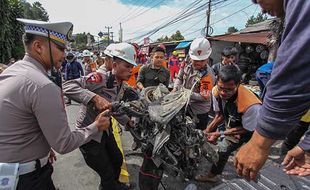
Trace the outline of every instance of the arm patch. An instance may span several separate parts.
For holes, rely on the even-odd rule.
[[[101,83],[102,81],[102,77],[99,73],[95,72],[94,73],[90,73],[87,77],[86,82],[93,83]]]

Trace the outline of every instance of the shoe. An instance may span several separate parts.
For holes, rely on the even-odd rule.
[[[195,180],[201,182],[206,182],[215,183],[219,181],[219,178],[217,176],[213,177],[209,177],[208,175],[201,174],[196,176],[195,175]]]

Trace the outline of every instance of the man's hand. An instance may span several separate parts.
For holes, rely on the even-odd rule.
[[[57,161],[57,158],[55,153],[51,148],[50,152],[49,161],[52,165],[54,162],[55,161]]]
[[[235,165],[237,172],[239,176],[243,176],[248,180],[257,180],[257,174],[267,160],[270,150],[271,145],[274,143],[274,140],[266,137],[262,136],[255,131],[251,139],[248,143],[241,147],[239,151],[237,153],[235,159]]]
[[[112,108],[112,104],[102,97],[98,95],[97,95],[93,97],[92,100],[94,103],[96,108],[101,112]]]
[[[171,93],[173,93],[177,91],[176,87],[175,89],[174,87],[171,91]]]
[[[296,147],[289,151],[284,159],[283,163],[281,164],[285,166],[284,172],[285,171],[287,174],[292,175],[306,176],[310,175],[310,155],[309,153],[305,153],[299,146],[296,146]]]
[[[95,121],[96,124],[96,128],[97,127],[99,131],[103,131],[107,130],[110,126],[110,117],[108,116],[109,114],[109,110],[107,110],[99,114],[98,115]]]
[[[207,135],[207,139],[209,143],[210,142],[214,144],[215,144],[217,140],[220,136],[220,133],[218,132],[212,132],[214,133],[209,133],[205,134]]]

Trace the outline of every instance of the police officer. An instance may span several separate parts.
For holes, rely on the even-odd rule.
[[[208,112],[210,111],[211,103],[211,91],[215,82],[215,77],[213,71],[208,64],[209,58],[212,51],[210,44],[208,40],[204,38],[196,38],[191,44],[189,54],[192,64],[190,64],[181,69],[177,78],[174,84],[174,88],[172,92],[176,91],[183,87],[187,89],[193,89],[189,105],[191,112],[198,118],[197,128],[202,130],[206,128],[209,119],[208,116]]]
[[[95,105],[104,98],[111,102],[121,100],[123,97],[125,85],[123,81],[127,81],[131,74],[133,67],[136,66],[135,59],[135,51],[133,46],[127,43],[114,44],[114,48],[110,53],[113,57],[112,71],[108,71],[103,69],[90,74],[85,78],[68,81],[63,84],[64,93],[72,99],[83,104],[78,118],[77,125],[80,128],[84,128],[94,121],[98,113],[88,101],[95,98]],[[98,173],[101,179],[101,183],[99,189],[120,190],[129,189],[130,187],[118,181],[123,161],[123,157],[119,148],[118,147],[112,132],[112,127],[110,127],[108,131],[94,136],[91,141],[80,147],[80,149],[88,166]],[[126,116],[122,117],[115,117],[121,125],[130,125],[130,118]]]
[[[108,128],[110,122],[108,118],[102,113],[98,115],[97,120],[91,123],[85,128],[81,129],[77,129],[73,132],[70,131],[64,106],[61,88],[52,81],[55,77],[48,75],[52,69],[59,69],[64,59],[64,51],[66,47],[66,42],[70,37],[73,26],[70,22],[64,22],[52,23],[23,19],[17,19],[26,24],[23,38],[26,54],[23,60],[17,62],[3,72],[0,76],[0,149],[1,154],[0,159],[0,163],[19,163],[19,178],[17,188],[19,190],[51,190],[55,189],[51,176],[54,169],[48,160],[51,148],[62,154],[72,151],[90,140],[91,136],[99,132]],[[101,106],[104,110],[110,106],[106,101]]]

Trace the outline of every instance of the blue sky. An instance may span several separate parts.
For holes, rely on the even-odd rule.
[[[71,21],[74,25],[74,33],[85,32],[89,32],[96,35],[101,31],[106,32],[105,26],[111,26],[116,40],[118,39],[119,23],[122,23],[123,31],[125,40],[136,38],[173,19],[183,10],[191,4],[195,0],[87,0],[89,1],[81,0],[27,0],[30,2],[39,1],[47,11],[50,17],[50,21]],[[229,0],[222,2],[224,0],[213,0],[213,2],[220,1],[222,3],[215,6],[211,14],[211,23],[214,30],[214,35],[218,34],[222,34],[226,32],[228,27],[233,26],[239,29],[243,28],[248,18],[252,15],[260,12],[260,8],[256,5],[252,5],[250,0]],[[201,11],[197,13],[190,18],[186,18],[180,22],[161,29],[150,37],[153,41],[162,36],[171,36],[176,30],[180,30],[187,40],[200,36],[200,29],[204,27],[206,22],[205,9],[201,9]],[[143,38],[134,40],[139,43]],[[208,1],[203,0],[200,5]],[[238,11],[244,8],[242,11]],[[236,14],[229,16],[234,13]]]

